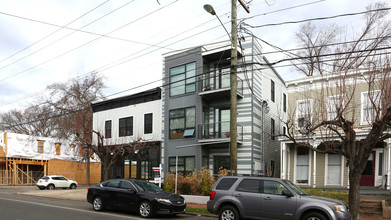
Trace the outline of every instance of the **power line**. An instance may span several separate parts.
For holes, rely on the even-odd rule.
[[[307,19],[295,21],[290,21],[278,23],[273,23],[261,25],[251,25],[244,23],[242,24],[245,26],[247,26],[253,28],[259,28],[263,27],[276,26],[288,24],[294,24],[306,22],[311,21],[317,21],[321,20],[332,19],[342,17],[359,15],[369,13],[371,12],[384,11],[390,10],[391,8],[380,8],[382,9],[377,9],[360,12],[354,13],[341,14],[339,15],[324,17],[320,17]]]
[[[11,58],[12,57],[30,48],[40,42],[53,35],[61,30],[65,28],[69,25],[80,19],[93,11],[97,9],[103,5],[110,1],[111,0],[106,0],[106,1],[93,8],[80,16],[74,19],[65,25],[63,26],[58,25],[59,29],[56,30],[45,36],[37,41],[36,41],[28,46],[12,54],[1,60],[0,59],[0,63]],[[8,15],[11,16],[20,18],[22,17],[12,15],[2,12],[0,12],[0,14]],[[25,18],[28,20],[32,20],[33,19],[29,19]]]
[[[3,81],[16,76],[20,74],[28,71],[42,65],[52,61],[67,54],[79,49],[102,38],[102,37],[106,36],[123,28],[137,21],[150,15],[167,7],[178,1],[179,0],[175,0],[169,4],[151,12],[137,19],[127,23],[109,32],[91,40],[86,43],[83,44],[78,46],[79,47],[74,48],[63,53],[52,58],[41,63],[26,69],[20,72],[14,74],[10,76],[0,79],[0,81]]]

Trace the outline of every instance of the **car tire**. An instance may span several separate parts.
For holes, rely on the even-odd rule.
[[[153,209],[151,203],[147,201],[142,201],[139,206],[139,212],[140,216],[144,218],[148,218],[153,216]]]
[[[218,217],[219,220],[238,220],[240,219],[239,214],[237,210],[237,209],[232,206],[225,206],[219,210]]]
[[[71,184],[69,188],[72,189],[76,189],[77,188],[76,184]]]
[[[302,220],[327,220],[327,218],[322,214],[318,212],[310,212],[306,214],[300,219]]]
[[[97,211],[103,211],[104,209],[103,203],[103,199],[99,196],[96,196],[93,200],[92,205],[94,210]]]
[[[54,190],[55,188],[56,187],[52,184],[49,184],[47,187],[48,190]]]

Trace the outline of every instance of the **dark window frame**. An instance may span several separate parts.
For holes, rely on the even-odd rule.
[[[272,117],[271,119],[271,139],[274,140],[275,140],[275,121]]]
[[[129,116],[131,117],[120,118],[119,121],[119,137],[132,136],[133,134],[133,116]]]
[[[195,168],[195,156],[182,156],[178,157],[178,173],[180,173],[185,176],[192,174]],[[176,168],[176,157],[169,157],[169,172],[175,172]],[[189,159],[193,159],[194,164],[193,165],[194,169],[186,169],[188,166],[190,162]]]
[[[170,110],[169,115],[169,139],[179,139],[184,138],[195,137],[195,133],[196,111],[195,105],[191,107]],[[183,119],[183,127],[173,128],[171,126],[175,120],[180,120]],[[188,121],[191,119],[187,117],[188,115],[188,111],[193,111],[194,113],[194,119],[191,120],[195,121],[193,125],[188,125]],[[180,112],[183,111],[183,113]]]
[[[287,108],[287,96],[284,92],[283,94],[283,110],[286,114]]]
[[[148,114],[144,114],[144,134],[149,134],[153,133],[153,113],[146,113]]]
[[[170,68],[169,73],[170,86],[169,91],[169,95],[170,97],[175,96],[193,93],[197,92],[196,91],[196,62],[190,62],[188,63]],[[172,94],[174,89],[177,87],[181,87],[183,86],[184,91],[177,94]],[[180,67],[184,67],[184,71],[181,71],[177,73],[176,72],[172,72],[176,69],[182,68]],[[194,69],[190,69],[189,66],[194,64]],[[190,76],[187,75],[194,71],[194,74]],[[181,79],[173,79],[175,78],[183,78]]]
[[[271,101],[275,102],[275,83],[272,79],[271,82]]]
[[[112,136],[112,120],[106,120],[105,123],[105,138],[111,138]]]

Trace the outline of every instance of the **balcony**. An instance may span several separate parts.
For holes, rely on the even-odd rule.
[[[206,124],[202,124],[198,125],[199,132],[198,133],[198,142],[201,143],[212,143],[210,144],[217,143],[225,142],[229,143],[230,141],[230,124],[229,120],[224,122],[210,123]],[[237,142],[241,144],[243,141],[243,126],[241,125],[237,125]]]
[[[230,93],[231,89],[230,82],[230,72],[225,71],[223,74],[202,74],[200,82],[199,95],[206,99],[211,100],[221,99],[225,99],[229,100],[230,98]],[[237,97],[239,98],[243,98],[243,81],[241,78],[237,77]]]

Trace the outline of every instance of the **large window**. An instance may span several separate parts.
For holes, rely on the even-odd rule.
[[[213,172],[216,176],[217,175],[220,169],[232,170],[231,169],[230,156],[214,156],[213,161]]]
[[[271,101],[275,102],[275,83],[272,79],[271,82]]]
[[[170,76],[170,96],[174,96],[184,94],[195,92],[196,73],[195,68],[197,63],[193,62],[187,64],[171,68],[169,72]]]
[[[305,100],[297,100],[296,103],[296,129],[304,129],[311,125],[312,117],[312,99],[309,99]]]
[[[151,113],[149,113],[144,115],[144,134],[148,134],[152,133],[153,118],[153,114]]]
[[[110,120],[106,121],[105,122],[105,138],[111,138],[112,136],[111,131],[112,133],[112,121]]]
[[[169,114],[170,132],[170,139],[177,139],[187,137],[194,137],[195,133],[195,107],[190,107],[188,108],[187,108],[171,110]]]
[[[327,99],[327,120],[333,120],[337,119],[338,113],[338,112],[343,110],[344,105],[344,101],[342,96],[338,95],[334,96],[328,96]]]
[[[362,102],[361,109],[361,124],[368,124],[374,122],[376,119],[377,114],[376,110],[380,111],[381,109],[381,92],[378,90],[374,91],[366,92],[361,93],[361,104]]]
[[[328,163],[327,167],[328,169],[327,181],[327,185],[341,185],[341,170],[342,166],[341,155],[337,154],[328,154]]]
[[[179,173],[181,173],[186,176],[187,175],[192,173],[195,169],[195,157],[193,156],[180,156],[182,157],[178,157],[178,161],[176,161],[176,157],[170,157],[169,160],[169,172],[175,172],[176,170],[176,163],[177,165],[177,169]]]
[[[125,136],[129,136],[133,135],[133,117],[126,117],[128,118],[123,118],[119,119],[119,136],[121,137]]]
[[[303,184],[308,184],[309,170],[309,149],[305,147],[298,147],[297,150],[297,154],[296,173],[296,183]]]

